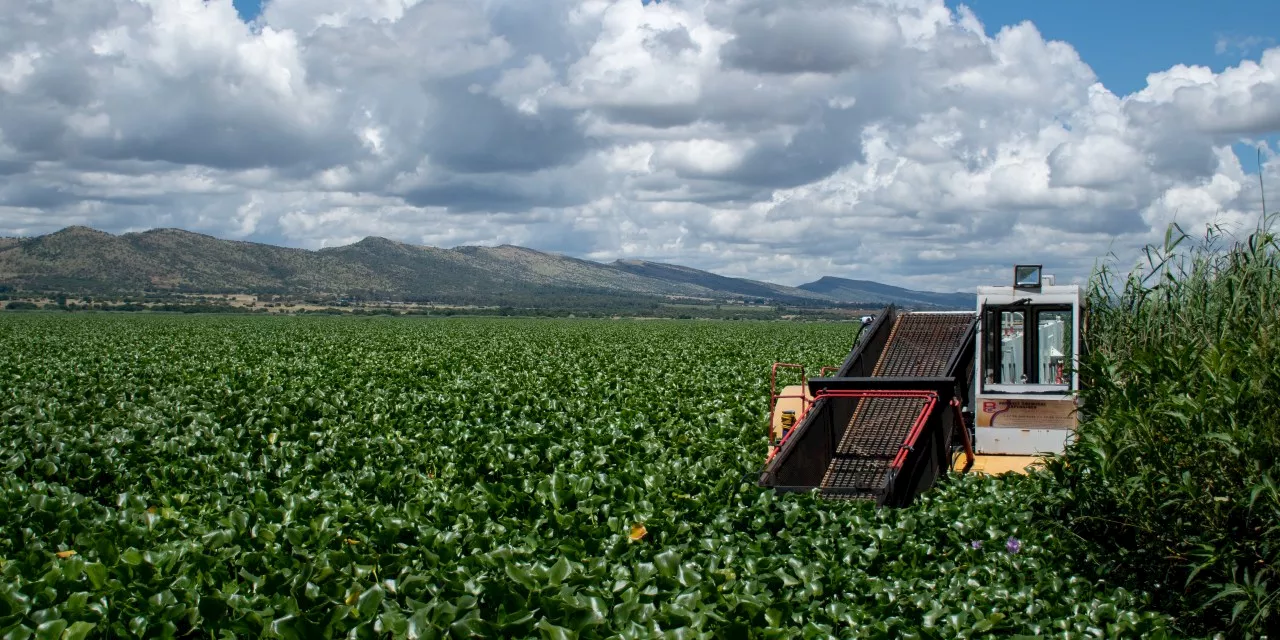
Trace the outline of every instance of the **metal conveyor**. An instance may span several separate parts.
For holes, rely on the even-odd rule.
[[[876,316],[834,377],[808,380],[812,403],[794,428],[787,435],[762,474],[759,484],[784,491],[820,491],[824,498],[871,500],[878,505],[901,506],[909,503],[950,468],[953,441],[968,443],[969,434],[962,408],[968,406],[976,317],[972,312],[916,312],[899,314],[893,306]]]

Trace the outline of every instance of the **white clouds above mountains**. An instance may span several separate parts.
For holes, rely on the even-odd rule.
[[[1280,47],[1222,71],[1180,66],[1150,74],[1146,89],[1125,97],[1110,93],[1068,43],[1045,41],[1031,23],[989,33],[970,11],[950,11],[941,0],[839,0],[604,1],[271,0],[255,25],[241,23],[229,0],[32,0],[0,16],[0,234],[37,234],[80,223],[116,232],[170,225],[227,237],[306,247],[343,244],[370,234],[432,245],[512,243],[596,259],[649,258],[791,284],[836,274],[932,288],[965,287],[1005,276],[1015,261],[1040,260],[1061,275],[1082,276],[1109,250],[1132,250],[1176,219],[1192,229],[1214,219],[1249,226],[1260,211],[1257,177],[1246,174],[1229,145],[1280,131]],[[1278,186],[1280,165],[1268,151],[1267,178]]]

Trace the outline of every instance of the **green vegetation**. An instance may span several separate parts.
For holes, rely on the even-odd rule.
[[[1170,617],[1149,612],[1149,596],[1086,575],[1094,559],[1081,540],[1034,516],[1044,478],[963,478],[940,487],[911,509],[887,510],[761,490],[752,481],[763,460],[768,365],[775,360],[836,364],[846,353],[857,329],[847,324],[819,324],[147,315],[1,314],[0,398],[0,637],[156,636],[641,638],[828,637],[898,638],[1168,636]]]
[[[68,293],[107,296],[150,294],[249,294],[370,301],[428,301],[436,304],[498,306],[612,307],[664,301],[668,295],[721,300],[749,298],[816,307],[838,306],[833,299],[798,288],[727,277],[683,267],[640,262],[600,263],[511,246],[440,248],[412,245],[371,237],[349,245],[312,251],[221,239],[177,229],[156,229],[117,236],[82,227],[70,227],[54,233],[0,244],[0,285],[21,293]]]
[[[1049,519],[1062,522],[1097,552],[1098,574],[1153,591],[1158,606],[1183,617],[1189,632],[1229,631],[1233,637],[1280,636],[1280,357],[1280,254],[1276,238],[1266,223],[1248,238],[1229,244],[1218,229],[1210,229],[1200,242],[1172,227],[1163,246],[1149,249],[1147,265],[1120,282],[1109,268],[1098,273],[1090,293],[1092,313],[1087,356],[1081,372],[1089,388],[1083,393],[1088,417],[1067,457],[1051,465],[1054,482],[1047,483],[1043,502]]]

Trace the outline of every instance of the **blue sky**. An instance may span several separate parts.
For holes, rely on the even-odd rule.
[[[1233,0],[1213,3],[1201,0],[1183,0],[1171,3],[1148,0],[1078,0],[1054,2],[1027,0],[970,0],[966,3],[992,33],[1002,26],[1031,19],[1046,39],[1062,40],[1071,44],[1107,87],[1120,96],[1144,87],[1147,73],[1166,69],[1178,63],[1206,65],[1216,71],[1235,64],[1245,57],[1257,58],[1261,51],[1280,40],[1280,4],[1271,0]],[[962,3],[947,0],[952,7]]]
[[[247,21],[251,20],[261,13],[262,0],[233,0],[233,4],[243,19]]]
[[[1215,3],[1202,0],[1181,0],[1173,3],[1148,0],[1077,0],[1052,2],[1035,0],[947,0],[949,6],[968,5],[992,34],[1002,26],[1031,20],[1046,39],[1061,40],[1071,44],[1109,90],[1122,96],[1144,88],[1147,74],[1181,64],[1206,66],[1218,72],[1247,58],[1257,59],[1264,49],[1280,44],[1280,3],[1273,0],[1233,0]],[[1257,150],[1247,144],[1233,145],[1245,170],[1257,170]],[[1276,149],[1280,136],[1265,136],[1271,147]]]

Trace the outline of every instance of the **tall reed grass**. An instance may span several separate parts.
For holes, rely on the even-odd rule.
[[[1242,240],[1210,226],[1200,238],[1171,225],[1162,244],[1148,247],[1145,261],[1126,276],[1106,265],[1095,271],[1087,293],[1090,310],[1081,374],[1084,383],[1082,421],[1076,442],[1049,464],[1048,515],[1093,549],[1091,562],[1103,578],[1152,593],[1158,606],[1175,615],[1188,634],[1224,633],[1231,637],[1280,637],[1280,443],[1280,251],[1271,216],[1264,215],[1256,230]]]

